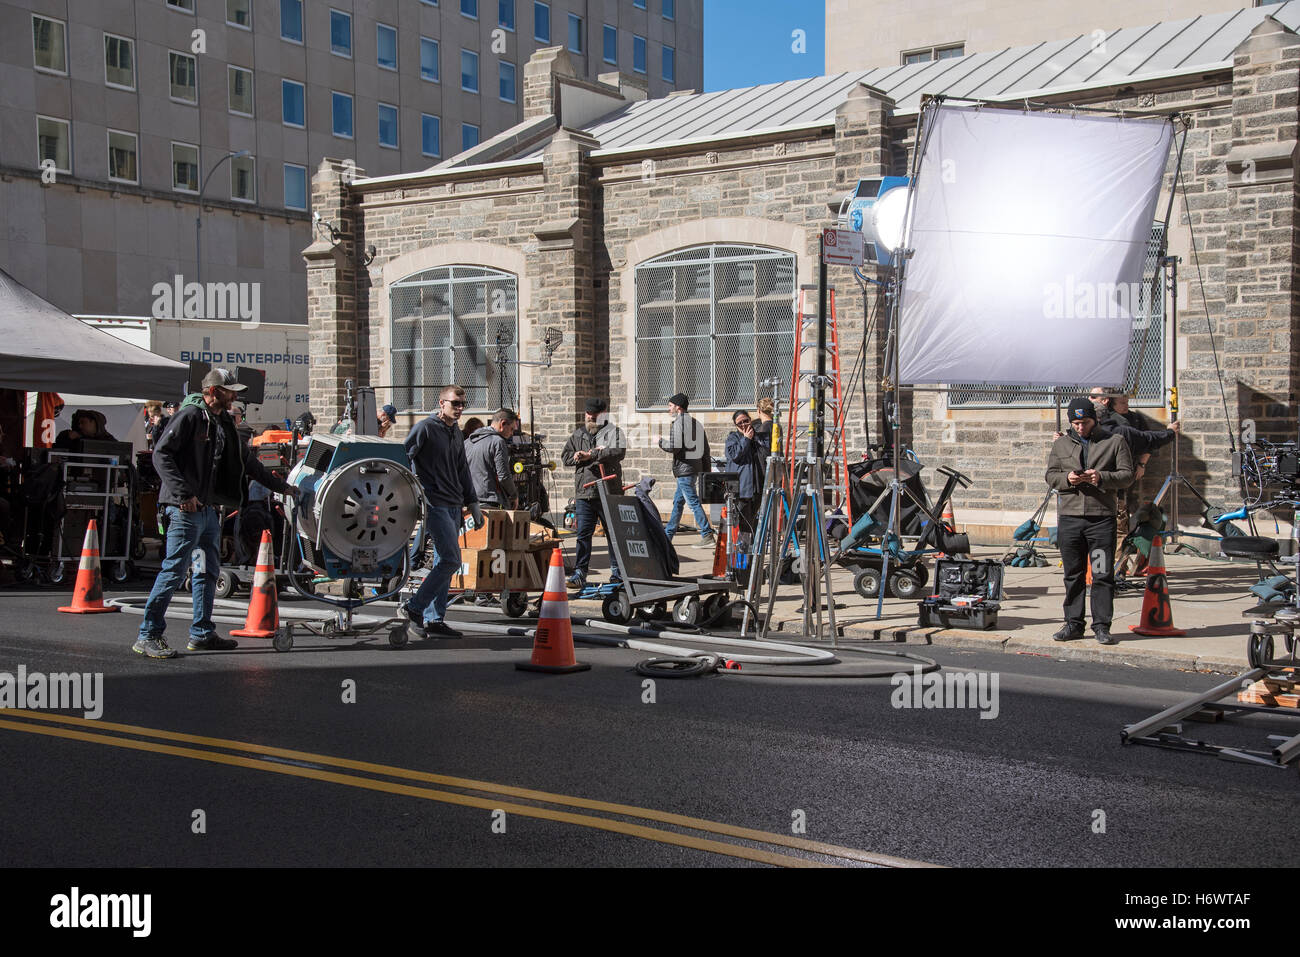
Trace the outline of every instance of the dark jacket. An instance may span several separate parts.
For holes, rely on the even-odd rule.
[[[1109,434],[1099,438],[1098,427],[1094,426],[1085,457],[1083,442],[1073,429],[1055,441],[1050,452],[1045,478],[1048,485],[1059,492],[1058,515],[1099,518],[1116,515],[1116,491],[1131,486],[1135,474],[1132,453],[1122,436]],[[1070,472],[1082,472],[1090,468],[1097,469],[1100,485],[1082,484],[1072,487],[1067,479]]]
[[[764,476],[762,447],[758,438],[750,439],[737,430],[728,435],[725,447],[728,472],[739,472],[740,494],[741,499],[749,499],[761,494]]]
[[[238,506],[242,504],[247,478],[260,482],[274,492],[287,493],[290,487],[263,466],[252,449],[239,437],[232,419],[227,413],[213,414],[207,407],[201,394],[188,395],[179,410],[169,419],[167,427],[155,444],[152,460],[161,482],[158,501],[162,505],[180,505],[193,496],[203,505]]]
[[[86,409],[77,409],[72,418],[74,425],[84,416],[91,416],[97,421],[98,431],[91,439],[95,441],[118,441],[106,428],[106,416],[100,410]],[[65,451],[71,451],[75,443],[84,437],[72,427],[61,432],[56,438],[53,446],[56,450]]]
[[[472,433],[467,442],[467,456],[471,478],[479,501],[497,502],[502,508],[511,508],[518,496],[512,470],[512,463],[507,440],[491,426],[485,426]]]
[[[1131,409],[1126,415],[1111,410],[1098,420],[1098,425],[1109,433],[1121,435],[1128,444],[1135,463],[1143,456],[1147,456],[1172,441],[1177,433],[1169,429],[1151,429],[1149,420]]]
[[[415,424],[405,441],[405,447],[430,507],[458,508],[478,501],[467,460],[464,435],[456,424],[448,425],[434,414]]]
[[[562,452],[562,460],[565,465],[576,469],[575,482],[575,499],[595,500],[598,494],[595,484],[584,486],[601,480],[599,466],[603,465],[606,474],[613,474],[616,478],[610,482],[607,491],[612,494],[622,494],[622,475],[621,462],[626,454],[627,441],[621,430],[608,420],[593,436],[584,426],[580,427],[571,435]],[[594,459],[580,463],[574,458],[578,451],[594,451],[597,446],[604,446],[603,450],[597,453]]]
[[[774,421],[765,421],[754,419],[753,424],[756,439],[759,443],[762,462],[762,474],[766,476],[766,466],[767,460],[772,453],[771,447]]]
[[[711,470],[710,452],[707,434],[699,422],[686,412],[681,412],[671,426],[669,438],[659,440],[659,448],[672,454],[672,474],[676,477],[696,475]]]

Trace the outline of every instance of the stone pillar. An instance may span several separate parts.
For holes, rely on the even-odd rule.
[[[307,285],[310,373],[310,407],[322,428],[329,429],[343,415],[345,404],[345,380],[359,381],[360,372],[357,303],[355,294],[357,269],[354,254],[355,210],[352,205],[349,186],[351,181],[365,175],[353,162],[324,158],[312,180],[312,210],[320,217],[314,228],[315,241],[303,251],[307,272]]]
[[[523,91],[523,121],[549,115],[559,115],[557,76],[577,77],[578,73],[565,49],[561,45],[537,50],[525,65]]]
[[[560,130],[544,154],[543,223],[535,228],[536,248],[528,253],[528,281],[532,283],[532,327],[539,342],[548,327],[561,330],[564,342],[555,355],[551,369],[535,368],[533,380],[540,427],[560,441],[548,442],[557,452],[570,431],[581,421],[585,400],[593,395],[608,396],[608,341],[598,344],[603,359],[597,361],[598,345],[595,334],[595,301],[593,287],[593,196],[592,171],[587,154],[596,144],[594,140],[572,131]]]
[[[1300,345],[1295,329],[1300,302],[1296,231],[1296,163],[1300,94],[1300,37],[1270,17],[1263,20],[1234,52],[1232,93],[1231,148],[1225,159],[1226,175],[1216,162],[1196,167],[1197,178],[1205,180],[1206,192],[1188,197],[1187,209],[1201,250],[1201,266],[1211,280],[1222,275],[1221,297],[1209,286],[1211,317],[1220,354],[1232,430],[1276,441],[1295,438]],[[1195,260],[1179,263],[1182,286],[1176,344],[1184,341],[1189,361],[1179,368],[1180,411],[1190,439],[1179,439],[1180,470],[1199,486],[1204,482],[1211,498],[1233,499],[1239,492],[1230,472],[1228,438],[1205,318],[1196,281]],[[1188,509],[1180,508],[1186,524]]]
[[[859,179],[880,177],[893,174],[889,122],[895,107],[894,101],[881,91],[860,83],[836,110],[834,173],[834,191],[827,204],[838,207],[839,202],[855,188]],[[861,385],[854,387],[855,396],[844,396],[845,403],[851,403],[845,438],[851,461],[855,460],[855,452],[865,451],[864,421],[870,423],[870,439],[874,444],[885,440],[879,386],[884,373],[884,354],[885,318],[882,309],[864,367],[868,406],[864,410]],[[836,311],[840,345],[841,380],[846,387],[854,361],[862,343],[868,309],[874,307],[876,286],[868,295],[865,309],[862,294],[848,267],[831,267],[828,283],[836,287]],[[815,262],[817,258],[819,237],[815,236],[809,253]],[[873,268],[864,267],[864,274],[872,275]]]

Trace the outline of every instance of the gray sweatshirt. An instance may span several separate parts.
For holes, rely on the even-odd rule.
[[[485,426],[472,433],[467,443],[467,455],[471,478],[479,501],[494,501],[504,508],[510,508],[517,496],[511,459],[507,440],[491,426]]]

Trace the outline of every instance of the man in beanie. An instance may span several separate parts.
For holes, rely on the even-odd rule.
[[[391,404],[385,404],[377,415],[378,429],[379,438],[387,438],[391,432],[396,423],[396,417],[397,411],[395,406]]]
[[[592,549],[592,538],[600,508],[596,482],[601,481],[601,470],[615,477],[607,482],[608,494],[622,494],[621,461],[626,453],[627,444],[624,433],[608,420],[606,401],[592,397],[585,404],[584,424],[571,435],[562,452],[562,460],[566,466],[575,468],[575,514],[577,536],[575,570],[566,582],[572,587],[581,588],[585,586]],[[611,582],[620,580],[616,554],[610,548]],[[606,529],[611,525],[608,516],[602,516]]]
[[[1062,558],[1065,584],[1064,625],[1053,637],[1060,642],[1084,637],[1084,608],[1085,574],[1090,563],[1092,568],[1092,615],[1095,638],[1101,645],[1118,643],[1110,633],[1113,600],[1116,529],[1116,492],[1132,484],[1134,473],[1132,454],[1124,437],[1098,430],[1094,406],[1087,397],[1077,397],[1069,403],[1068,418],[1072,430],[1055,440],[1049,456],[1045,478],[1050,487],[1058,491],[1058,545]]]
[[[659,440],[659,447],[672,455],[672,473],[676,479],[676,490],[668,524],[665,529],[668,539],[672,540],[682,515],[684,504],[692,509],[701,537],[700,546],[714,545],[714,533],[698,496],[699,475],[711,469],[708,439],[704,429],[699,422],[688,414],[689,398],[683,393],[677,393],[668,400],[668,412],[675,418],[668,438]]]

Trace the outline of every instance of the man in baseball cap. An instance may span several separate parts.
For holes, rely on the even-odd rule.
[[[1109,632],[1113,613],[1114,563],[1116,535],[1116,491],[1127,487],[1134,479],[1133,457],[1125,438],[1097,429],[1096,412],[1088,397],[1073,398],[1068,407],[1069,432],[1055,440],[1050,453],[1045,478],[1050,487],[1058,491],[1058,544],[1062,558],[1065,585],[1064,626],[1052,637],[1059,642],[1084,638],[1084,599],[1086,570],[1091,563],[1093,575],[1091,598],[1094,636],[1099,643],[1110,645],[1118,642]]]
[[[238,642],[218,636],[212,617],[216,583],[220,569],[221,506],[241,507],[248,477],[276,492],[297,497],[298,490],[266,469],[238,432],[228,410],[245,388],[229,370],[214,369],[202,379],[203,392],[188,395],[153,449],[153,462],[161,481],[158,501],[167,521],[166,555],[145,607],[144,616],[133,651],[151,658],[171,658],[177,653],[165,642],[166,612],[172,596],[192,566],[193,617],[187,651],[223,650],[235,647]]]

